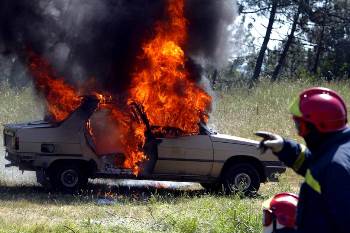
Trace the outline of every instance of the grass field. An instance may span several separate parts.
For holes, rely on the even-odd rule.
[[[4,169],[3,151],[1,152],[0,163],[0,232],[135,232],[257,232],[261,232],[261,202],[274,194],[283,191],[297,192],[301,179],[289,171],[280,177],[280,182],[263,184],[256,198],[241,198],[237,196],[224,196],[205,193],[198,184],[149,182],[135,183],[108,181],[104,182],[98,181],[91,183],[87,192],[76,196],[53,194],[43,189],[35,183],[33,174],[28,172],[23,174],[14,169]],[[257,130],[268,130],[299,140],[296,135],[286,107],[298,92],[312,84],[283,82],[275,84],[262,83],[254,89],[250,90],[239,88],[217,93],[214,110],[212,114],[210,124],[220,132],[245,137],[254,138],[253,133]],[[6,84],[0,88],[0,123],[18,122],[42,118],[43,110],[42,103],[35,98],[31,89],[17,90],[10,89]],[[350,103],[349,83],[323,84],[335,89],[345,96],[346,102]]]

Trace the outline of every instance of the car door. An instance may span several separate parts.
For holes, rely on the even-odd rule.
[[[193,136],[187,136],[175,138],[167,138],[161,139],[161,142],[158,146],[158,159],[155,168],[154,173],[158,174],[197,175],[209,175],[212,169],[213,161],[213,148],[211,140],[208,135],[197,135]]]

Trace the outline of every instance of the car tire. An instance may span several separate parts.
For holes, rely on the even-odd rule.
[[[86,187],[86,186],[88,182],[88,177],[84,171],[83,167],[75,164],[60,164],[60,166],[54,167],[54,168],[50,170],[50,175],[49,175],[51,186],[55,191],[57,191],[65,193],[73,193],[77,192]]]
[[[260,187],[261,180],[258,172],[256,168],[252,165],[248,163],[242,163],[240,164],[236,164],[232,165],[225,170],[222,178],[223,182],[223,186],[226,193],[231,194],[242,194],[246,196],[251,196],[257,193]]]

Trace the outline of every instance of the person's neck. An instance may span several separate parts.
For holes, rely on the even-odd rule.
[[[304,139],[308,148],[312,153],[316,153],[330,140],[343,131],[341,131],[329,133],[320,133],[317,131],[314,130],[310,132]]]

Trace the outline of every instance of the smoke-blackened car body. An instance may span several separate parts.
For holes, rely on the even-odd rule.
[[[147,116],[139,116],[146,125],[146,142],[143,146],[143,150],[147,157],[144,161],[139,163],[139,171],[137,175],[130,169],[125,168],[125,156],[123,151],[118,149],[104,153],[99,152],[94,136],[89,128],[89,123],[100,110],[99,105],[100,100],[94,96],[89,96],[84,98],[81,105],[63,121],[51,123],[44,121],[21,124],[13,124],[5,125],[4,132],[4,143],[6,150],[6,158],[10,163],[6,166],[15,166],[22,170],[36,171],[38,182],[44,185],[49,185],[55,189],[67,192],[77,191],[85,186],[90,178],[142,179],[176,181],[188,181],[201,183],[205,188],[213,190],[223,189],[229,192],[241,189],[247,193],[251,193],[259,189],[260,183],[275,179],[274,173],[284,173],[285,167],[268,151],[261,155],[257,147],[259,142],[251,140],[232,136],[217,134],[201,124],[199,134],[179,136],[176,129],[167,128],[159,131],[156,126],[147,126]],[[107,140],[110,135],[102,135],[102,140]],[[143,115],[141,109],[136,109],[135,113]]]

